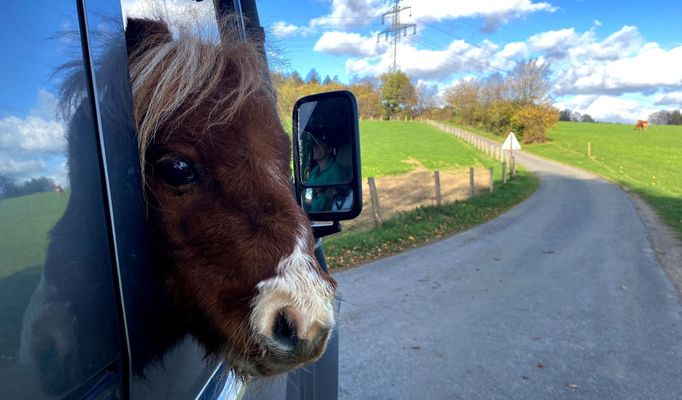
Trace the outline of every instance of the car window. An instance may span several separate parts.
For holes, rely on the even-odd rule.
[[[0,66],[0,79],[3,90],[0,96],[0,255],[0,392],[4,398],[26,398],[35,399],[82,395],[94,386],[105,392],[116,392],[120,379],[120,336],[103,185],[95,115],[84,63],[76,2],[7,2],[0,17],[0,33],[3,62]]]

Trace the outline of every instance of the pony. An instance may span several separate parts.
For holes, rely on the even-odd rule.
[[[179,342],[189,333],[203,346],[208,359],[222,359],[241,378],[274,376],[314,361],[323,354],[336,323],[336,282],[323,270],[314,256],[314,239],[309,220],[292,195],[290,162],[292,148],[280,120],[261,41],[241,40],[229,20],[225,22],[220,41],[200,36],[195,30],[175,27],[161,17],[154,19],[127,19],[123,52],[127,52],[132,99],[154,272],[169,303],[147,315],[163,337],[150,334],[150,354],[133,358],[133,371],[143,376],[147,364],[159,359],[161,352]],[[88,306],[83,284],[71,278],[72,271],[93,265],[91,242],[77,239],[84,226],[94,232],[106,230],[98,218],[90,217],[86,203],[92,203],[92,193],[84,193],[79,187],[97,187],[96,181],[83,186],[76,183],[92,179],[79,164],[79,157],[97,158],[96,154],[82,150],[95,146],[92,135],[81,134],[79,126],[93,126],[81,88],[71,88],[64,102],[72,114],[68,130],[69,178],[73,188],[65,214],[53,229],[41,280],[24,315],[21,342],[22,363],[45,365],[44,356],[50,353],[50,372],[41,377],[51,393],[61,393],[77,380],[69,366],[91,362],[77,357],[94,352],[79,350],[75,343],[86,343],[91,335],[116,332],[116,328],[78,319],[74,316],[88,313],[73,309]],[[99,64],[105,69],[111,64],[105,60]],[[87,339],[69,341],[74,335]],[[89,290],[87,296],[96,296],[96,290]],[[152,306],[136,304],[137,309]],[[109,245],[104,240],[98,248]]]
[[[238,40],[236,34],[223,34],[221,42],[211,42],[182,29],[176,38],[164,20],[128,19],[126,33],[133,100],[149,215],[149,226],[155,261],[167,289],[177,306],[188,319],[188,329],[206,348],[208,353],[221,355],[242,375],[267,376],[282,373],[319,358],[325,348],[335,324],[334,300],[336,283],[319,265],[314,256],[314,240],[308,219],[292,195],[290,179],[291,146],[280,121],[266,63],[260,50],[261,43]]]
[[[648,121],[646,120],[637,120],[635,127],[635,129],[644,131],[648,129]]]

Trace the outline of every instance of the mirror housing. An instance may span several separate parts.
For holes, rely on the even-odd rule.
[[[312,221],[336,221],[354,219],[362,210],[362,185],[357,102],[354,95],[348,91],[334,91],[304,97],[296,101],[293,112],[294,176],[297,200]]]

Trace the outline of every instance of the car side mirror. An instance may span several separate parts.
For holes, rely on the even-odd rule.
[[[294,174],[297,200],[312,221],[336,221],[352,219],[360,214],[362,207],[361,169],[360,156],[358,113],[355,96],[350,91],[335,91],[303,97],[296,102],[293,111]]]

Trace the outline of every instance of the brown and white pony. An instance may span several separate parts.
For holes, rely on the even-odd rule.
[[[134,105],[149,213],[149,223],[156,264],[171,296],[188,321],[188,328],[212,354],[224,357],[237,372],[244,376],[266,376],[284,372],[316,359],[323,353],[335,323],[335,281],[321,269],[314,256],[314,241],[308,220],[292,196],[290,178],[291,146],[280,122],[266,64],[259,50],[259,44],[224,36],[220,42],[203,39],[182,28],[173,35],[167,23],[160,20],[128,19],[126,34]]]
[[[648,121],[646,120],[637,120],[635,127],[635,129],[644,131],[648,129]]]

